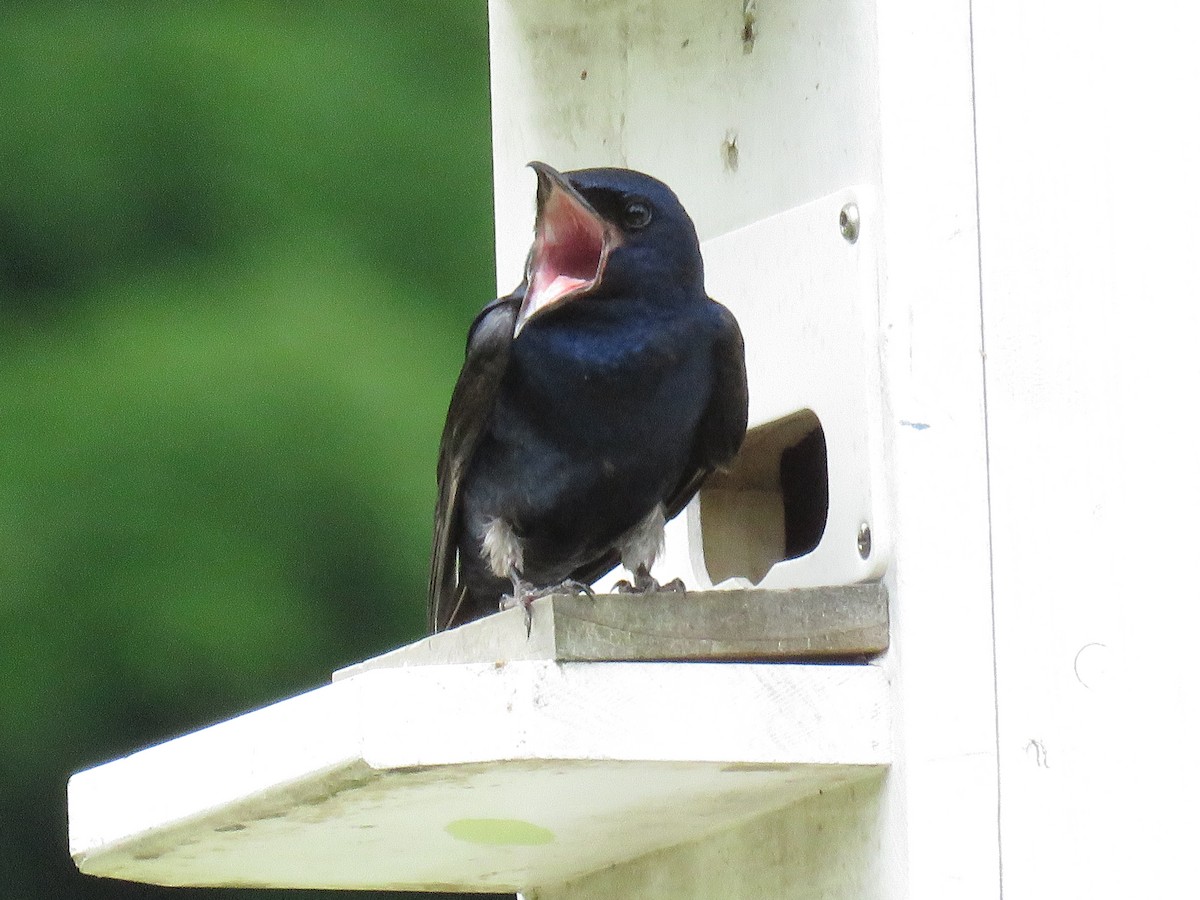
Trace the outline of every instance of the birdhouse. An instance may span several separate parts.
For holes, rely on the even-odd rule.
[[[70,785],[71,849],[84,872],[170,884],[516,891],[551,900],[639,896],[836,898],[1122,896],[1180,887],[1190,835],[1163,808],[1191,809],[1197,790],[1169,749],[1188,745],[1194,682],[1171,638],[1195,631],[1187,578],[1200,484],[1183,403],[1196,382],[1194,275],[1197,146],[1184,121],[1200,71],[1177,13],[1037,5],[720,0],[490,0],[498,281],[504,293],[520,280],[533,217],[533,158],[563,169],[610,164],[644,170],[674,187],[700,230],[708,291],[737,314],[746,340],[751,426],[742,452],[669,527],[661,578],[682,577],[688,597],[553,597],[535,602],[528,636],[520,609],[499,614],[337,673],[331,685],[75,776]]]
[[[751,433],[733,470],[710,479],[697,501],[672,527],[664,576],[699,585],[795,587],[858,582],[881,577],[889,555],[879,353],[880,215],[876,198],[880,163],[878,66],[870,5],[832,11],[811,4],[669,3],[588,5],[512,2],[492,5],[494,136],[499,281],[503,292],[520,280],[532,215],[528,159],[545,158],[564,168],[615,164],[647,170],[671,184],[695,219],[702,243],[708,292],[736,313],[747,341]]]

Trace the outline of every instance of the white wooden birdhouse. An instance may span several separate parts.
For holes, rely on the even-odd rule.
[[[498,287],[519,282],[532,224],[533,158],[561,169],[610,164],[643,170],[672,185],[700,228],[709,292],[736,312],[746,337],[752,426],[742,455],[671,525],[661,579],[679,575],[695,591],[685,598],[551,598],[535,603],[530,638],[516,609],[340,672],[332,685],[76,776],[70,785],[71,849],[84,872],[165,883],[522,891],[546,900],[647,896],[700,898],[1110,897],[1181,892],[1194,830],[1177,820],[1200,800],[1187,760],[1196,696],[1188,649],[1199,606],[1190,586],[1200,489],[1188,404],[1200,382],[1195,275],[1198,207],[1195,12],[1100,5],[789,0],[490,0]]]

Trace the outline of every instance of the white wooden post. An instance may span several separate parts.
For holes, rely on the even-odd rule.
[[[1105,897],[1191,893],[1198,782],[1189,758],[1200,699],[1191,643],[1200,622],[1200,596],[1194,584],[1200,498],[1193,409],[1200,380],[1200,294],[1196,269],[1200,232],[1200,118],[1195,100],[1200,64],[1193,38],[1200,24],[1196,7],[1157,2],[1137,6],[1022,3],[976,3],[975,54],[983,290],[997,664],[1001,844],[1006,895]]]
[[[740,469],[712,486],[671,528],[665,571],[700,587],[695,614],[720,616],[723,595],[751,606],[764,596],[746,586],[790,590],[882,580],[891,602],[891,649],[871,664],[587,662],[614,630],[603,602],[589,612],[558,599],[536,603],[531,644],[517,610],[339,673],[335,684],[74,777],[70,788],[72,852],[85,872],[169,883],[520,889],[546,900],[650,896],[699,898],[1114,897],[1186,893],[1198,789],[1189,759],[1196,697],[1188,643],[1200,608],[1191,588],[1200,482],[1189,411],[1199,383],[1196,208],[1200,203],[1196,14],[1161,4],[763,0],[490,0],[499,288],[519,280],[532,214],[531,158],[562,168],[618,164],[646,170],[675,187],[702,232],[710,291],[738,313],[749,343],[753,433]],[[766,478],[782,447],[820,420],[828,450],[829,507],[817,548],[787,559],[778,486]],[[644,642],[640,658],[741,657],[769,642],[758,634]],[[865,633],[880,634],[877,592],[797,594],[797,603],[855,604]],[[846,234],[845,210],[858,214],[857,234]]]

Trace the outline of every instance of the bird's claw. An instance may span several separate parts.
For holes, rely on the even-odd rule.
[[[512,609],[519,605],[524,608],[527,639],[531,636],[532,622],[532,606],[534,601],[551,595],[583,595],[593,600],[596,596],[590,585],[570,579],[568,579],[558,584],[541,588],[534,588],[531,584],[521,581],[514,581],[514,594],[502,596],[499,605],[500,610]]]
[[[591,586],[585,583],[579,582],[569,578],[558,585],[546,589],[548,594],[582,595],[593,601],[595,598],[595,593]]]
[[[686,594],[686,588],[681,579],[676,578],[665,584],[661,584],[649,574],[645,568],[639,567],[634,574],[633,582],[623,579],[614,585],[616,592],[624,594],[640,594],[666,592],[682,595]]]
[[[499,610],[504,611],[519,606],[523,607],[527,638],[531,636],[532,622],[532,603],[536,598],[532,593],[518,592],[517,596],[507,594],[502,596],[499,602]]]
[[[511,575],[513,593],[504,595],[500,598],[499,607],[501,611],[511,609],[519,605],[523,608],[527,639],[531,636],[532,622],[532,603],[540,596],[540,592],[529,583],[522,580],[514,569]]]

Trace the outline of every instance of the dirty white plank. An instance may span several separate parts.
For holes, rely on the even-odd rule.
[[[878,851],[877,837],[883,801],[883,779],[876,776],[820,790],[817,794],[696,840],[655,851],[625,864],[604,869],[562,884],[545,886],[537,891],[537,900],[604,900],[615,897],[687,898],[691,900],[728,900],[732,898],[786,898],[790,900],[846,900],[874,896],[887,864]]]
[[[526,663],[443,665],[370,671],[77,775],[69,785],[71,853],[85,873],[167,884],[399,889],[517,889],[566,880],[655,849],[705,836],[816,792],[878,773],[890,761],[885,678],[875,666],[625,663]]]

